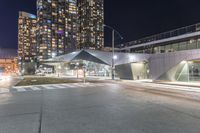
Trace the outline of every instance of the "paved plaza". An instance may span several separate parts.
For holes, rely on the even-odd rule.
[[[179,93],[179,89],[175,94],[175,89],[173,96],[170,96],[168,92],[161,90],[152,91],[152,89],[138,84],[131,85],[123,83],[124,84],[112,83],[89,83],[85,84],[81,83],[74,83],[72,84],[46,85],[37,86],[17,87],[10,88],[8,92],[2,92],[0,95],[0,132],[3,133],[199,133],[200,127],[200,104],[197,98],[196,99],[184,97],[188,93]]]

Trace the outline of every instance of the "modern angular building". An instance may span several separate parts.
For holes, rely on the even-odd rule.
[[[151,79],[155,80],[159,80],[182,81],[200,81],[200,23],[196,24],[166,32],[155,35],[141,39],[126,43],[124,48],[120,49],[119,51],[123,52],[136,53],[151,54],[151,56],[149,60],[148,59],[148,63],[150,70],[150,75]]]
[[[119,51],[125,52],[138,53],[146,53],[153,54],[164,53],[168,53],[180,51],[195,49],[199,49],[200,47],[200,39],[199,35],[200,29],[200,23],[192,25],[185,27],[184,27],[166,32],[155,35],[130,42],[123,44],[125,48],[121,48]]]
[[[38,57],[39,61],[61,55],[69,52],[75,50],[77,45],[78,25],[78,20],[77,1],[75,0],[37,0],[37,25],[38,33],[37,37],[38,47]]]
[[[94,49],[92,50],[98,49],[98,50],[104,47],[104,0],[78,0],[79,21],[79,43],[78,48],[81,49]]]
[[[20,62],[34,62],[37,57],[36,58],[37,53],[37,49],[36,32],[36,17],[35,15],[24,12],[20,11],[22,12],[19,12],[18,27],[18,55],[20,59]]]
[[[115,75],[121,79],[138,80],[146,79],[157,80],[171,81],[194,82],[200,82],[200,24],[196,24],[189,26],[173,30],[168,32],[162,33],[148,37],[130,42],[123,44],[126,46],[115,50],[115,56],[114,63],[116,75]],[[52,59],[47,61],[51,62],[60,63],[83,62],[87,69],[87,73],[89,76],[91,72],[97,76],[111,76],[112,56],[112,52],[106,52],[95,50],[80,50],[61,56]]]

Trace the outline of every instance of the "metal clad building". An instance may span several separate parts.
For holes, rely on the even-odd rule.
[[[199,82],[200,80],[200,24],[197,24],[163,33],[153,36],[138,40],[132,42],[126,43],[124,47],[115,50],[115,54],[116,58],[114,62],[116,73],[117,76],[122,79],[139,80],[143,79],[162,80],[174,81],[195,82]],[[54,60],[68,62],[78,59],[81,60],[87,60],[91,62],[95,62],[101,64],[105,64],[111,67],[112,65],[112,53],[110,52],[84,50],[82,51],[74,52],[70,54],[62,56],[62,58],[58,57],[51,60]]]

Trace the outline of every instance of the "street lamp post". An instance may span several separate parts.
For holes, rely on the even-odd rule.
[[[115,43],[115,32],[113,28],[112,33],[112,80],[115,80],[115,61],[114,56],[115,52],[114,54],[115,50],[114,49],[115,45],[114,47]]]
[[[58,77],[60,77],[62,66],[61,68],[61,63],[58,67]]]
[[[112,63],[111,68],[112,66],[112,72],[111,70],[112,74],[112,80],[115,80],[115,33],[117,33],[122,40],[123,38],[119,32],[112,27],[107,25],[104,25],[104,27],[107,27],[112,30]]]

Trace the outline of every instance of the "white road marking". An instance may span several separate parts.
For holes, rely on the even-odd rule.
[[[18,93],[19,92],[25,92],[29,90],[26,90],[27,88],[32,91],[39,91],[43,89],[44,88],[44,89],[48,90],[63,89],[68,88],[83,87],[81,88],[90,87],[98,87],[107,85],[108,84],[103,84],[87,83],[73,83],[69,84],[61,84],[55,85],[57,84],[52,85],[48,85],[32,86],[18,86],[11,89],[16,89]],[[0,93],[9,93],[10,91],[9,89],[1,88],[0,89]],[[43,87],[43,88],[39,88],[42,87]]]
[[[76,84],[72,84],[75,85],[77,87],[87,87],[86,84],[80,83],[74,83]]]
[[[9,93],[11,91],[9,89],[1,88],[0,91],[0,93]]]
[[[44,86],[44,88],[48,90],[52,90],[57,89],[53,86]]]
[[[52,85],[55,87],[59,89],[63,89],[67,87],[60,85]]]
[[[19,92],[23,92],[28,91],[26,89],[22,88],[14,88]]]
[[[97,84],[94,86],[101,87],[106,86],[103,84]]]
[[[25,86],[18,86],[14,87],[14,89],[21,88],[25,88]]]
[[[31,90],[36,91],[42,90],[38,87],[34,86],[35,87],[31,87]]]
[[[77,87],[71,84],[64,84],[65,87],[69,87],[72,88]]]
[[[88,83],[84,84],[88,87],[94,87],[96,85],[94,84]]]

